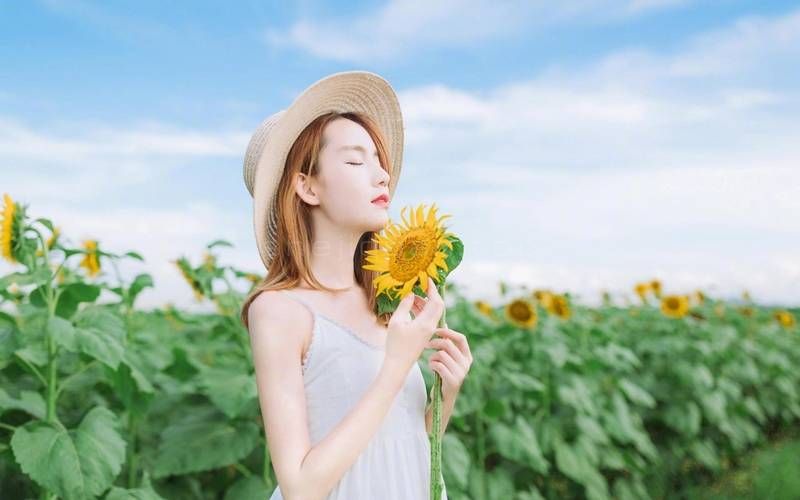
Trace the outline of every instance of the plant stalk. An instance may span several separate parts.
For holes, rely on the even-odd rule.
[[[432,434],[429,438],[431,443],[430,498],[440,500],[443,488],[443,478],[441,472],[442,434],[441,430],[442,412],[442,396],[441,389],[442,381],[440,375],[434,371],[434,377],[432,403],[432,421],[431,430]],[[437,325],[441,328],[446,326],[446,307]],[[444,299],[445,287],[443,281],[441,286],[437,285],[437,289],[441,297]]]

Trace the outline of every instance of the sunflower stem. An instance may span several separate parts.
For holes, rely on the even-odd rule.
[[[431,428],[432,436],[429,438],[431,442],[431,452],[430,499],[441,499],[443,487],[443,478],[441,474],[442,433],[441,429],[442,411],[442,394],[441,389],[442,381],[440,375],[434,371],[434,377],[432,403],[432,423]],[[446,308],[445,308],[439,321],[438,327],[445,327],[446,323]],[[437,285],[437,289],[443,300],[444,298],[445,288],[443,280],[441,285]]]

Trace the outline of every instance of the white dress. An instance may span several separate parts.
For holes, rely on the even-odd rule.
[[[328,494],[324,500],[429,500],[430,479],[430,442],[425,426],[426,386],[419,364],[415,363],[380,427],[351,467]],[[314,318],[311,343],[302,362],[308,421],[308,429],[312,447],[322,440],[351,410],[363,396],[378,374],[384,358],[384,347],[366,341],[354,331],[319,313],[305,300],[283,289],[284,294],[301,303],[309,309]],[[284,500],[279,485],[268,500]],[[447,500],[446,487],[441,498]]]

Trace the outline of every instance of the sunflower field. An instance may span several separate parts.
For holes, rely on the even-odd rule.
[[[774,433],[800,424],[800,309],[761,306],[748,297],[725,301],[698,290],[666,292],[670,284],[651,279],[631,286],[633,301],[606,294],[598,308],[579,304],[569,293],[500,284],[500,301],[468,300],[455,284],[447,283],[447,325],[468,335],[474,359],[443,438],[442,465],[450,499],[656,499],[681,497],[683,491],[737,466],[744,453],[764,445]],[[144,261],[137,252],[113,253],[93,239],[73,245],[48,218],[30,218],[27,208],[6,194],[3,198],[0,255],[12,271],[0,278],[0,498],[81,499],[266,499],[276,484],[262,428],[248,335],[238,319],[240,304],[261,276],[220,263],[216,250],[230,244],[221,240],[209,243],[200,259],[178,256],[172,263],[196,301],[213,303],[215,313],[189,314],[170,305],[148,311],[135,306],[142,291],[157,285],[147,272],[125,281],[118,270],[121,260]],[[434,376],[423,361],[419,362],[429,386]]]

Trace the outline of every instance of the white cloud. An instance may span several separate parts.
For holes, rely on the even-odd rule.
[[[600,285],[628,290],[633,282],[655,274],[678,287],[708,286],[732,297],[748,287],[755,297],[774,302],[800,303],[800,200],[796,193],[800,182],[800,123],[795,118],[800,110],[800,92],[756,77],[800,51],[800,30],[787,30],[800,19],[800,12],[781,17],[753,19],[688,41],[677,53],[663,55],[639,49],[616,52],[587,67],[551,67],[536,78],[476,93],[437,85],[400,92],[409,133],[404,176],[399,192],[413,190],[416,202],[435,198],[443,210],[454,215],[453,226],[463,233],[472,261],[486,264],[458,274],[479,287],[495,272],[509,280],[541,282],[581,293]],[[684,69],[704,60],[710,61],[702,76]],[[446,183],[452,188],[445,194],[427,189]],[[746,29],[749,44],[742,44],[741,30]]]
[[[138,123],[127,127],[77,122],[66,123],[56,130],[39,129],[11,117],[0,117],[0,159],[5,168],[24,167],[14,169],[12,174],[4,176],[3,190],[21,193],[32,199],[72,198],[77,199],[94,196],[101,191],[106,194],[129,189],[133,186],[144,186],[168,174],[170,170],[186,167],[194,160],[216,157],[243,158],[249,135],[243,131],[228,132],[224,131],[206,132],[182,129],[157,122]]]
[[[271,46],[296,48],[319,58],[360,63],[393,58],[418,50],[442,47],[470,46],[483,41],[507,37],[525,30],[533,30],[563,22],[588,23],[610,22],[648,11],[686,3],[686,0],[632,0],[625,2],[602,0],[587,0],[575,2],[512,1],[496,2],[485,0],[424,2],[420,0],[391,0],[380,7],[355,16],[351,15],[322,19],[300,19],[287,29],[269,28],[265,34],[265,39]]]
[[[486,284],[496,287],[497,279],[569,290],[591,301],[603,287],[627,293],[635,281],[657,276],[674,292],[703,287],[719,295],[736,296],[745,288],[761,301],[800,303],[800,169],[799,91],[768,74],[790,57],[800,55],[799,30],[792,31],[800,13],[780,17],[751,19],[688,41],[675,53],[664,55],[636,48],[613,53],[588,66],[553,66],[535,78],[476,92],[438,84],[406,89],[399,93],[407,130],[405,164],[394,207],[435,199],[467,246],[465,261],[453,279],[470,285],[470,293],[487,296]],[[245,269],[262,270],[252,238],[251,215],[201,203],[189,208],[130,210],[109,205],[95,210],[73,208],[69,200],[79,196],[89,207],[100,192],[145,189],[165,169],[179,169],[191,160],[219,156],[239,165],[251,131],[199,132],[149,124],[107,129],[78,123],[46,132],[12,119],[0,120],[0,164],[20,167],[3,173],[3,190],[24,196],[36,213],[69,223],[65,234],[97,237],[114,251],[143,250],[149,261],[140,268],[154,274],[158,287],[141,298],[146,306],[168,300],[191,307],[191,294],[169,261],[181,253],[202,251],[202,246],[219,237],[231,240],[237,248],[224,250],[227,261]]]

